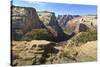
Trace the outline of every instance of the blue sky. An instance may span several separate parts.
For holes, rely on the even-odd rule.
[[[28,1],[14,0],[13,1],[13,5],[18,6],[31,7],[35,8],[37,12],[38,11],[48,11],[53,12],[57,15],[62,15],[66,14],[67,16],[67,14],[76,15],[97,15],[97,6],[95,5],[86,5],[72,4],[66,4],[58,3],[60,4],[56,3],[48,3],[42,2]]]

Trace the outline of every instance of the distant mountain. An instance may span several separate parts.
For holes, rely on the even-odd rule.
[[[72,27],[70,26],[74,24],[74,30],[73,28],[74,32],[80,32],[90,30],[97,30],[97,16],[81,16],[77,18],[75,18],[69,21],[65,28],[66,29]]]
[[[58,23],[62,28],[63,29],[66,25],[68,21],[73,19],[74,18],[79,17],[79,15],[58,15],[57,18]]]
[[[89,29],[96,29],[97,27],[97,16],[93,15],[89,15],[91,16],[87,15],[86,16],[84,15],[85,16],[73,15],[58,15],[57,19],[58,21],[59,26],[65,31],[70,32],[80,32],[85,31]]]

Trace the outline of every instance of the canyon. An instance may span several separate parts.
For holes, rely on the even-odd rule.
[[[82,15],[84,16],[78,15],[61,15],[55,16],[55,14],[54,12],[44,11],[36,11],[36,9],[34,8],[28,7],[12,6],[11,9],[12,14],[11,15],[11,36],[12,36],[11,41],[11,65],[15,66],[30,65],[49,64],[67,63],[72,62],[77,62],[92,61],[96,61],[97,59],[97,16],[95,15]],[[21,39],[23,38],[24,40]],[[91,50],[91,54],[90,52]]]

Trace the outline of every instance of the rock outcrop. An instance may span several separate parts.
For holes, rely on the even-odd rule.
[[[45,64],[51,64],[66,63],[78,62],[91,61],[96,61],[97,59],[97,44],[96,46],[97,42],[95,41],[91,41],[81,45],[82,46],[78,46],[72,45],[74,46],[63,45],[59,45],[58,47],[58,44],[48,41],[42,40],[34,40],[29,42],[27,41],[13,41],[12,44],[12,65],[14,66],[29,65]]]
[[[33,29],[34,28],[35,29],[39,28],[43,28],[44,26],[42,22],[40,21],[36,11],[34,8],[26,7],[12,6],[12,16],[11,14],[12,22],[12,35],[13,39],[18,40],[18,37],[19,37],[25,33]],[[17,36],[17,35],[18,35],[19,36]]]
[[[97,30],[97,18],[96,17],[98,16],[81,16],[81,17],[73,19],[72,21],[76,23],[77,23],[77,25],[74,31],[76,32],[80,32],[90,30]],[[76,20],[76,21],[75,22],[75,20]]]
[[[29,42],[25,41],[13,41],[12,44],[12,64],[13,66],[18,65],[16,66],[23,65],[30,65],[43,64],[47,64],[60,63],[60,58],[59,60],[60,54],[60,50],[59,50],[53,47],[57,44],[55,43],[43,40],[34,40]]]
[[[58,18],[57,18],[59,25],[64,31],[71,32],[76,32],[74,33],[79,32],[86,31],[90,29],[95,29],[96,31],[97,25],[97,16],[91,16],[93,15],[89,16],[88,15],[86,16],[82,16],[74,15],[70,15],[66,16],[68,15],[64,15],[62,16],[58,15]]]
[[[56,38],[58,39],[56,40],[64,40],[69,38],[69,35],[65,35],[62,28],[59,26],[58,22],[54,13],[53,12],[43,11],[42,12],[38,12],[38,15],[40,19],[44,24],[48,31]]]
[[[20,40],[21,38],[21,36],[30,31],[33,29],[36,29],[45,28],[50,34],[51,35],[56,38],[59,42],[60,41],[64,40],[69,39],[70,36],[65,34],[64,33],[62,29],[59,25],[57,20],[56,19],[55,14],[53,12],[49,12],[45,11],[37,12],[36,11],[34,8],[26,7],[13,6],[12,9],[12,39],[15,40]]]
[[[61,60],[63,62],[61,63],[66,63],[79,62],[84,62],[88,61],[86,62],[91,61],[96,61],[97,59],[97,41],[90,41],[84,44],[81,44],[81,46],[76,46],[72,45],[71,47],[67,45],[64,45],[62,48],[62,56],[63,56]]]
[[[97,60],[97,52],[96,54],[97,48],[96,41],[93,41],[96,40],[97,40],[95,32],[89,36],[87,39],[88,33],[82,31],[86,31],[90,29],[92,29],[93,30],[97,28],[97,22],[96,24],[97,18],[97,16],[89,16],[67,15],[60,15],[56,18],[54,13],[52,12],[45,11],[37,12],[36,11],[34,8],[27,7],[23,7],[13,6],[12,9],[12,13],[11,17],[12,23],[12,36],[14,40],[11,41],[11,65],[13,66],[30,65],[47,64],[53,64],[73,62],[93,61]],[[33,33],[33,32],[37,31],[36,35],[39,32],[39,34],[35,36],[37,36],[41,35],[42,31],[46,34],[45,35],[43,33],[42,36],[45,36],[49,38],[54,38],[55,40],[59,40],[57,42],[53,40],[53,42],[45,40],[41,39],[43,40],[35,40]],[[31,39],[28,41],[16,41],[18,40],[27,32],[31,33],[29,36],[30,37],[33,37],[34,39]],[[68,32],[73,32],[77,33],[78,32],[86,34],[86,37],[82,35],[82,36],[78,37],[79,34],[77,34],[76,38],[68,39],[70,38],[74,35],[73,33],[69,35],[70,34],[65,34]],[[83,36],[84,37],[86,38],[85,40],[81,39],[78,41],[77,37],[78,38],[80,38]],[[87,41],[83,43],[81,41],[84,40],[83,41],[87,40]],[[93,40],[92,40],[91,36],[93,35]],[[50,35],[54,36],[53,37],[49,36]],[[30,36],[31,34],[32,34],[32,36]],[[38,39],[38,37],[36,38]],[[41,36],[40,38],[42,38]],[[67,41],[64,41],[65,40]]]
[[[77,57],[76,58],[77,61],[79,62],[92,61],[96,61],[97,59],[97,41],[90,41],[86,43],[79,47],[80,48],[76,50],[79,52],[79,53]]]
[[[58,23],[63,30],[67,24],[67,22],[77,17],[81,17],[78,15],[58,15],[57,18]]]

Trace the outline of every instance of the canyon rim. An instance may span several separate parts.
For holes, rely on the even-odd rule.
[[[11,2],[11,65],[14,66],[21,66],[32,65],[51,64],[72,63],[79,62],[88,62],[97,61],[97,18],[98,20],[97,13],[97,6],[95,5],[87,5],[71,4],[55,3],[37,2],[13,0]]]

